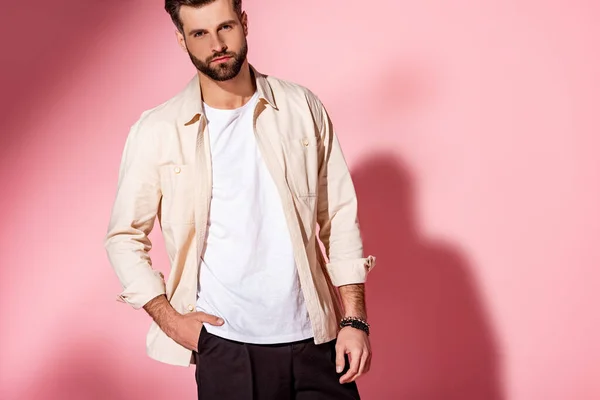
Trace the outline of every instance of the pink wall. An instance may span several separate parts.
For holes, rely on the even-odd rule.
[[[307,85],[323,99],[334,119],[355,178],[367,252],[377,254],[379,265],[370,277],[368,289],[375,355],[372,372],[359,382],[365,399],[455,400],[589,400],[600,398],[600,297],[596,289],[600,280],[600,216],[599,105],[600,101],[600,6],[594,1],[424,1],[386,0],[371,2],[245,0],[250,19],[251,60],[260,70]],[[0,399],[159,399],[194,398],[193,370],[151,362],[143,353],[149,318],[113,300],[120,287],[107,262],[102,243],[113,198],[120,154],[129,127],[143,110],[158,104],[180,89],[194,72],[186,56],[177,48],[171,24],[159,0],[53,1],[30,0],[3,5],[0,143],[2,226],[0,233],[0,292],[2,324],[0,331]],[[160,232],[155,232],[154,264],[165,271],[166,258]]]

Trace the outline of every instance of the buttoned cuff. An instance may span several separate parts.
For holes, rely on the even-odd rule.
[[[368,256],[367,258],[337,261],[327,264],[326,268],[330,277],[332,284],[337,287],[352,284],[361,284],[366,282],[367,275],[375,266],[376,259],[372,256]]]
[[[143,280],[137,280],[127,287],[118,295],[116,300],[130,305],[135,309],[140,309],[151,300],[158,296],[162,295],[166,293],[166,289],[163,274],[158,271],[153,271],[152,278]]]

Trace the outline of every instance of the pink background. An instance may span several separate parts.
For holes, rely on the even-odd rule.
[[[306,85],[322,98],[335,122],[356,183],[367,253],[377,254],[379,265],[368,279],[368,303],[373,329],[374,364],[371,373],[358,382],[364,399],[457,400],[589,400],[600,398],[600,249],[600,179],[598,106],[600,102],[600,4],[593,1],[492,0],[488,1],[381,0],[377,2],[245,0],[250,20],[250,59],[259,70]],[[30,0],[2,4],[2,48],[0,147],[2,226],[0,233],[0,399],[190,399],[195,397],[193,370],[156,363],[145,356],[145,337],[150,318],[114,300],[121,288],[109,265],[102,244],[116,185],[118,164],[128,128],[142,112],[174,95],[194,73],[188,58],[176,45],[173,27],[159,0],[52,1]],[[159,231],[153,232],[156,267],[167,270],[165,249]]]

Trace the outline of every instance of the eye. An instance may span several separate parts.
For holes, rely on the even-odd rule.
[[[204,36],[205,33],[203,32],[197,32],[195,33],[194,33],[193,37],[200,37]]]
[[[221,29],[229,30],[233,27],[230,25],[225,25],[221,27],[223,28]]]

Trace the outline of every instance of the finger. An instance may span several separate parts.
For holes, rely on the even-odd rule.
[[[207,323],[214,326],[220,326],[224,323],[223,319],[213,315],[200,312],[199,318],[200,322]]]
[[[340,379],[340,383],[347,383],[351,381],[358,372],[359,368],[362,351],[358,350],[354,350],[350,355],[350,367],[348,371]]]
[[[363,373],[366,373],[370,371],[372,359],[372,353],[369,351],[368,357],[365,365],[365,369]]]
[[[363,350],[362,354],[360,358],[360,362],[358,372],[351,380],[351,381],[355,381],[357,379],[363,374],[366,372],[366,366],[368,362],[369,357],[369,353],[367,349]]]
[[[202,334],[203,327],[202,325],[196,337],[195,346],[194,344],[195,350],[197,353],[198,351],[200,338]]]
[[[345,365],[345,359],[344,354],[345,356],[345,351],[344,347],[336,346],[336,363],[335,361],[336,367],[336,371],[338,374],[343,372]]]

